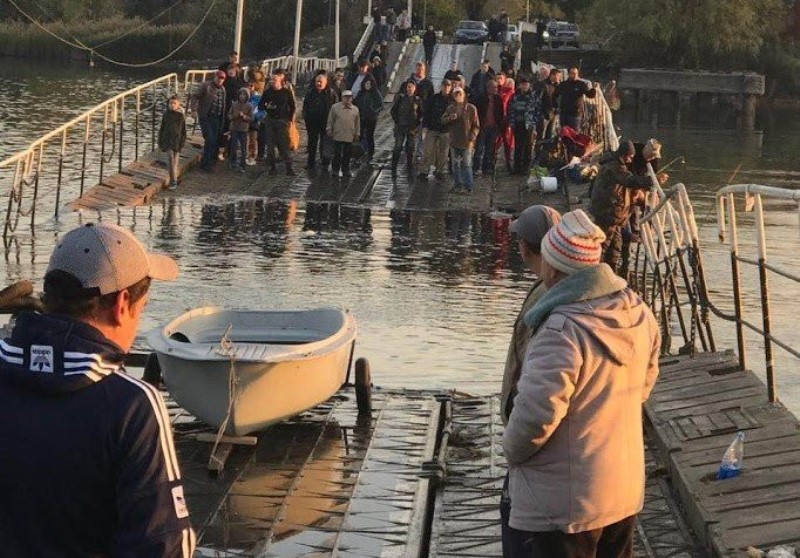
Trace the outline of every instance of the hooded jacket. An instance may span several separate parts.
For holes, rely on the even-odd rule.
[[[442,118],[443,123],[447,125],[449,133],[451,147],[463,149],[474,147],[478,135],[480,130],[480,123],[477,110],[474,105],[467,102],[461,103],[454,102],[448,105]]]
[[[648,189],[651,185],[651,180],[649,176],[635,176],[615,153],[609,153],[601,159],[600,170],[592,185],[589,212],[597,225],[605,231],[612,227],[625,225],[630,217],[631,211],[631,190],[639,190]]]
[[[164,151],[168,150],[179,151],[184,147],[186,138],[185,116],[182,110],[176,111],[169,109],[163,115],[159,131],[159,136],[158,145],[160,150]]]
[[[0,443],[4,449],[0,465],[0,492],[4,501],[0,513],[0,547],[4,556],[71,557],[192,557],[195,538],[189,522],[168,414],[157,389],[124,373],[122,350],[90,325],[62,316],[27,312],[19,315],[11,337],[0,342]]]
[[[248,132],[250,125],[254,120],[255,107],[250,102],[250,93],[248,88],[244,87],[239,89],[236,97],[229,110],[228,117],[231,121],[230,130],[236,132]],[[246,100],[243,102],[238,99],[243,92],[246,96]]]
[[[504,433],[503,445],[510,475],[511,527],[525,531],[560,531],[572,533],[601,528],[638,513],[643,505],[645,479],[642,422],[642,404],[648,398],[657,378],[660,338],[658,325],[650,309],[605,263],[571,274],[551,287],[525,316],[526,323],[535,333],[528,347],[511,415]]]

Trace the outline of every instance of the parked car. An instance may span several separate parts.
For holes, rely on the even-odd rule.
[[[569,47],[580,48],[580,33],[578,24],[562,21],[550,21],[547,25],[546,31],[547,35],[544,37],[544,41],[550,48]]]
[[[509,24],[506,33],[506,42],[512,43],[520,40],[520,31],[517,25],[513,24]]]
[[[460,22],[458,27],[455,32],[454,37],[456,44],[466,44],[475,43],[480,44],[489,40],[489,30],[487,24],[482,21],[476,21],[466,20]]]

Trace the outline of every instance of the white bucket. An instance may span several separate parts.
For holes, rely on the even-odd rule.
[[[558,187],[558,182],[556,177],[547,176],[549,177],[541,177],[541,186],[542,192],[547,193],[552,193],[557,191]]]

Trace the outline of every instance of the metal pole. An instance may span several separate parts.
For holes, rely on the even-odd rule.
[[[427,0],[424,0],[423,20],[422,25],[423,29],[427,29]],[[408,16],[410,21],[411,16],[410,14]]]
[[[335,59],[338,67],[340,55],[340,0],[335,0]]]
[[[413,20],[413,0],[408,0],[407,9],[408,16]],[[413,29],[413,24],[412,27]]]
[[[526,3],[526,22],[530,22],[530,0],[527,0]]]
[[[739,354],[739,363],[742,370],[746,370],[747,363],[742,318],[742,305],[740,284],[741,284],[738,255],[738,235],[736,219],[736,213],[733,194],[728,194],[729,228],[732,278],[733,282],[734,310],[735,312],[737,343]]]
[[[296,15],[294,40],[293,51],[293,68],[292,77],[295,84],[298,84],[299,55],[301,26],[303,6],[303,0],[297,0]]]
[[[372,16],[372,0],[368,0],[367,5],[367,18],[371,18]]]
[[[234,42],[233,51],[239,54],[239,60],[242,59],[241,43],[243,22],[244,0],[237,0],[237,10],[235,23]]]
[[[767,258],[766,251],[766,239],[761,194],[755,194],[755,210],[758,257],[758,263],[762,312],[766,374],[769,401],[774,402],[778,401],[776,390],[772,349],[769,292],[769,286],[766,265]]]

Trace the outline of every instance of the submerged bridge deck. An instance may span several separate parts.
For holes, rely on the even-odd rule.
[[[185,478],[186,494],[199,537],[199,556],[362,557],[502,557],[498,504],[506,466],[502,454],[502,430],[498,398],[415,391],[374,391],[372,416],[359,416],[353,390],[347,387],[325,404],[260,434],[256,447],[237,447],[220,477],[211,477],[206,469],[211,444],[196,441],[194,435],[209,430],[174,408],[177,447]],[[698,557],[660,468],[649,457],[646,504],[636,531],[636,557]]]

